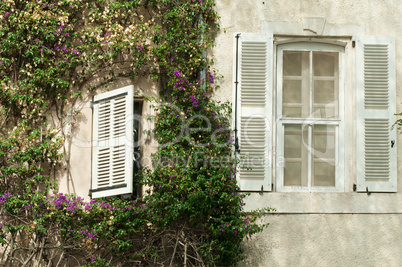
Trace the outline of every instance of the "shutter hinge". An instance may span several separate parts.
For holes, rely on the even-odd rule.
[[[274,184],[272,182],[271,187],[271,191],[275,190],[274,189]]]
[[[260,195],[264,194],[263,193],[263,185],[261,185],[261,188]]]
[[[395,140],[391,140],[391,148],[393,148],[395,144]]]
[[[357,185],[355,184],[353,184],[353,190],[355,193],[357,189]]]
[[[352,47],[354,48],[356,44],[356,41],[353,40],[352,43]]]
[[[371,192],[369,192],[367,185],[366,187],[366,192],[368,196],[369,194],[370,196]]]
[[[235,151],[239,153],[240,153],[240,150],[238,137],[236,137],[235,140]],[[237,128],[235,131],[237,132]]]

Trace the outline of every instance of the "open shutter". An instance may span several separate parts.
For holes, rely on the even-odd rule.
[[[247,34],[241,33],[239,40],[240,42],[238,54],[239,58],[238,65],[239,72],[238,101],[239,112],[237,117],[240,133],[240,163],[238,177],[238,181],[241,190],[248,191],[271,191],[272,175],[272,91],[273,81],[272,83],[273,72],[272,68],[273,60],[273,39],[272,35],[258,34]]]
[[[356,155],[357,157],[357,191],[382,192],[396,192],[397,188],[397,176],[396,129],[391,127],[395,121],[396,105],[395,56],[395,42],[393,37],[360,37],[356,39],[356,87],[357,141]]]
[[[126,194],[131,194],[133,190],[133,155],[134,151],[133,140],[133,96],[134,86],[128,86],[116,90],[95,96],[93,104],[94,112],[93,123],[94,127],[93,134],[93,158],[92,181],[92,198],[96,198]]]

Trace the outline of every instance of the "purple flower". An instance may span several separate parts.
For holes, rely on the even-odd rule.
[[[72,8],[74,6],[71,5],[68,7]]]
[[[206,72],[206,76],[208,77],[211,84],[215,83],[214,82],[214,78],[213,75],[209,72]]]
[[[137,48],[141,50],[145,47],[143,46],[137,45]]]
[[[8,11],[6,14],[5,12],[5,17],[7,18],[10,14]]]
[[[70,33],[65,33],[65,37],[66,35],[68,38],[69,34]]]
[[[0,61],[0,65],[1,65],[5,62],[2,61]]]
[[[178,77],[182,76],[181,75],[179,71],[177,69],[175,72],[174,70],[174,75]]]

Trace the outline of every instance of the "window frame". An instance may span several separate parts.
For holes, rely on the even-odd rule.
[[[276,139],[275,144],[276,155],[275,160],[276,172],[275,170],[276,192],[344,192],[345,176],[345,157],[344,153],[346,144],[345,141],[345,127],[346,123],[345,108],[346,104],[345,91],[347,76],[347,62],[346,64],[347,54],[346,43],[332,40],[306,40],[297,38],[283,42],[278,42],[275,48],[275,52],[276,58],[274,67],[276,82],[274,86],[275,90],[275,105],[276,121],[275,125],[276,129],[275,134]],[[302,118],[290,118],[282,117],[282,87],[283,51],[332,52],[337,52],[339,56],[338,66],[339,70],[338,115],[338,119]],[[311,186],[310,184],[306,187],[300,186],[284,186],[284,125],[291,124],[308,125],[309,136],[312,131],[310,126],[317,124],[333,125],[337,126],[335,129],[335,187],[319,186]],[[309,172],[308,183],[311,182],[311,162],[310,159],[308,163],[310,171]]]

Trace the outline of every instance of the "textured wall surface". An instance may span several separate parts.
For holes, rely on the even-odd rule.
[[[265,267],[270,266],[388,266],[396,267],[401,266],[402,258],[402,229],[401,224],[402,214],[390,214],[384,215],[372,214],[288,214],[284,215],[269,215],[265,217],[264,222],[270,222],[269,228],[245,242],[246,253],[249,258],[239,266]]]

